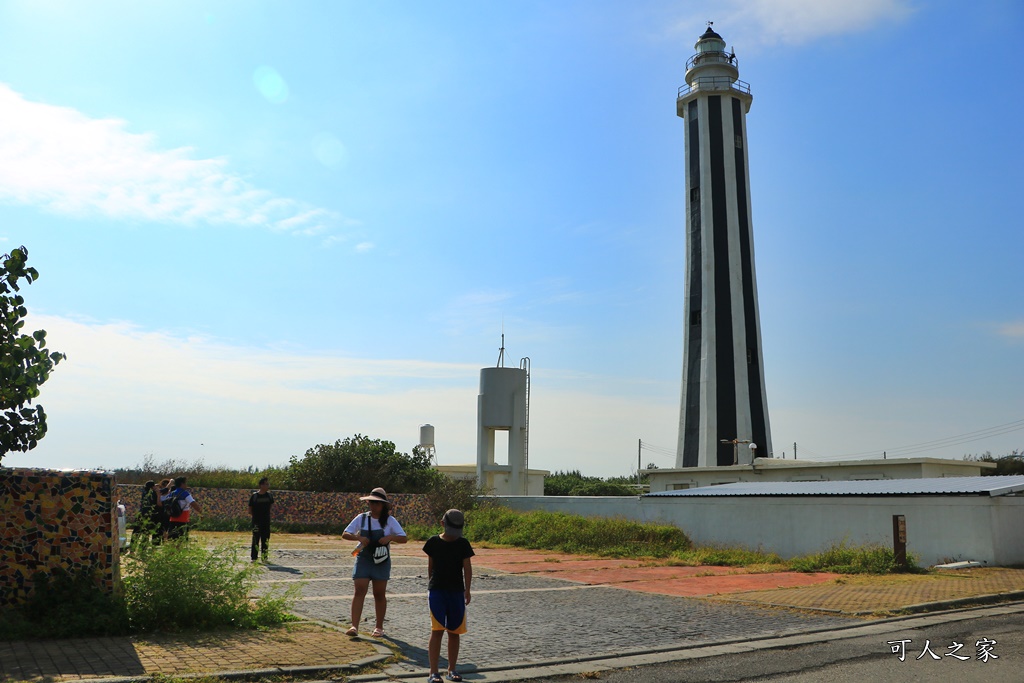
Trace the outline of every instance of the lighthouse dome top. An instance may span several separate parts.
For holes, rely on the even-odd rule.
[[[695,45],[695,49],[700,53],[709,52],[724,52],[726,44],[723,38],[709,26],[706,31],[700,37]]]
[[[709,26],[702,36],[700,38],[701,40],[710,38],[714,38],[722,40],[722,37],[718,34]]]

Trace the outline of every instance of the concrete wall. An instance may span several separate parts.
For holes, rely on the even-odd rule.
[[[954,496],[823,496],[642,498],[626,497],[524,497],[498,497],[501,503],[517,510],[542,510],[595,517],[616,517],[673,524],[684,530],[697,545],[737,546],[774,552],[785,558],[819,552],[836,543],[892,545],[892,515],[906,515],[908,550],[925,566],[956,560],[975,560],[994,565],[1024,564],[1024,497]]]
[[[485,481],[479,482],[477,465],[439,465],[435,468],[440,472],[455,480],[473,481],[475,485],[480,486],[494,495],[514,495],[510,481],[510,466],[489,465],[484,475]],[[546,470],[528,469],[526,473],[527,489],[526,495],[535,496],[544,496],[544,478],[551,473]]]
[[[38,573],[50,574],[60,569],[74,575],[81,571],[94,571],[97,582],[104,590],[113,591],[119,581],[119,555],[113,511],[114,477],[106,472],[0,468],[0,610],[29,598],[34,590],[34,576]]]
[[[292,523],[345,525],[358,514],[367,510],[367,504],[359,499],[365,493],[291,491],[270,489],[275,499],[272,509],[272,520],[276,522]],[[203,508],[203,519],[236,519],[249,517],[247,504],[253,489],[220,489],[197,487],[187,487]],[[392,513],[400,523],[438,524],[439,520],[433,518],[429,511],[426,496],[422,494],[389,494],[389,499],[393,501]],[[129,521],[133,520],[140,504],[143,486],[139,485],[116,485],[116,497],[125,504]]]

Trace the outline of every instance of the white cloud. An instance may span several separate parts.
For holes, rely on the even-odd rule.
[[[801,44],[827,36],[862,32],[887,22],[902,21],[914,11],[910,0],[729,0],[721,5],[710,6],[704,11],[708,16],[692,17],[681,24],[678,30],[688,35],[706,19],[714,19],[716,28],[730,44]]]
[[[198,159],[191,148],[159,149],[153,135],[126,132],[126,122],[114,119],[92,119],[73,109],[29,101],[8,87],[0,83],[0,201],[35,205],[56,212],[74,215],[98,214],[116,219],[166,222],[193,225],[201,223],[259,226],[299,234],[321,233],[339,220],[333,213],[253,187],[243,178],[228,170],[228,161],[218,158]]]
[[[1006,323],[998,327],[998,334],[1001,336],[1017,340],[1024,340],[1024,321],[1016,321],[1014,322]]]
[[[6,466],[72,467],[127,466],[141,462],[144,455],[185,460],[202,459],[212,465],[244,466],[285,463],[290,455],[299,455],[310,447],[358,433],[392,440],[406,453],[416,444],[421,423],[435,425],[439,460],[444,464],[475,463],[479,366],[473,364],[351,358],[327,354],[232,346],[201,337],[146,330],[128,323],[99,323],[33,314],[26,325],[31,329],[47,329],[49,346],[68,355],[41,390],[40,403],[46,407],[50,431],[38,448],[26,454],[11,453],[3,460]],[[614,475],[628,472],[635,460],[637,436],[657,444],[672,445],[675,407],[671,400],[637,399],[553,385],[558,370],[549,370],[532,401],[531,466],[544,469],[582,469],[589,474]]]
[[[370,242],[361,242],[354,247],[355,251],[359,253],[364,253],[369,251],[373,249],[375,245]]]

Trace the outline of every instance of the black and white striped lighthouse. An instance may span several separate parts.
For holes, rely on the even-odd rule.
[[[750,463],[755,451],[758,458],[772,453],[764,376],[753,247],[745,118],[752,101],[749,85],[740,80],[736,56],[710,26],[695,45],[696,53],[687,61],[686,84],[678,90],[677,113],[685,122],[686,212],[686,267],[683,376],[676,467],[703,467]]]

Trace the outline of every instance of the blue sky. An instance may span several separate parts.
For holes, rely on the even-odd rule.
[[[479,368],[496,364],[502,331],[510,365],[527,355],[532,363],[530,466],[608,476],[635,471],[639,438],[644,464],[674,465],[682,352],[684,131],[673,103],[694,43],[709,19],[735,51],[754,96],[748,126],[753,221],[769,409],[776,456],[823,459],[907,455],[941,457],[1024,448],[1024,241],[1019,208],[1024,147],[1017,122],[1024,100],[1012,75],[1024,72],[1024,8],[1014,0],[946,1],[901,0],[587,1],[497,3],[0,2],[0,250],[25,245],[42,278],[26,290],[33,328],[47,328],[51,346],[70,355],[41,390],[51,432],[35,451],[8,454],[4,466],[117,467],[174,458],[235,467],[278,465],[316,445],[362,432],[412,450],[424,422],[434,424],[440,463],[474,462]]]

